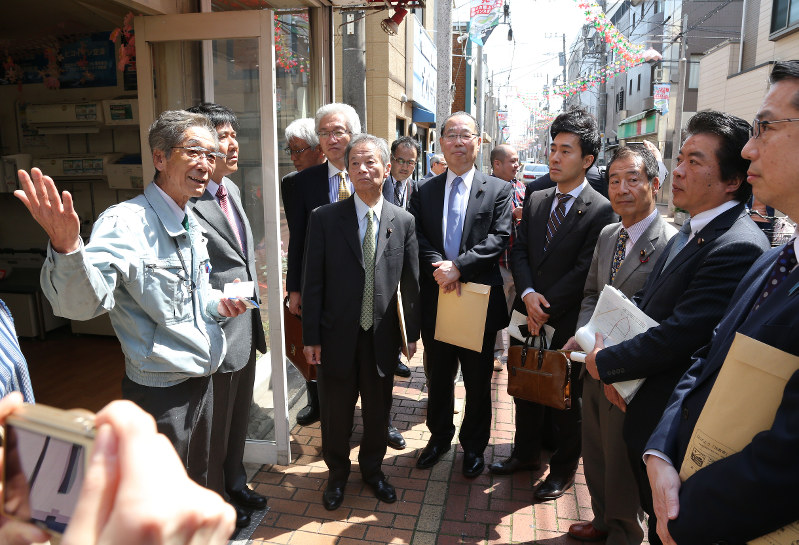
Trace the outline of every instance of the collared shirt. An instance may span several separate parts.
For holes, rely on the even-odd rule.
[[[656,207],[647,217],[632,225],[629,228],[622,226],[628,234],[628,238],[625,245],[625,255],[629,255],[633,247],[637,241],[659,214]]]
[[[161,195],[170,211],[173,213],[178,222],[182,223],[183,219],[186,214],[187,207],[181,208],[157,183],[153,182],[153,184],[158,193]]]
[[[241,218],[236,208],[232,203],[232,199],[228,198],[228,206],[234,219],[239,234],[239,238],[246,247],[246,238],[244,226]],[[220,184],[218,184],[211,179],[208,183],[207,190],[214,198],[219,205],[221,199],[216,195]],[[226,177],[223,177],[222,182],[229,194],[230,193],[228,189],[233,182]],[[247,249],[243,248],[245,256]]]
[[[328,170],[329,193],[330,203],[338,202],[338,199],[340,179],[339,173],[344,171],[349,189],[351,195],[354,193],[353,185],[346,171],[339,169],[328,160],[327,162]]]
[[[741,203],[736,200],[730,200],[714,208],[701,212],[690,218],[690,223],[691,233],[688,238],[689,243],[696,235],[699,232],[713,220],[723,213]]]
[[[125,356],[126,374],[132,381],[145,386],[168,387],[194,377],[208,376],[218,368],[226,352],[226,341],[218,321],[225,320],[216,311],[222,292],[211,289],[209,278],[211,270],[203,229],[192,212],[188,211],[189,233],[184,230],[175,212],[156,185],[151,182],[140,196],[109,208],[96,221],[88,244],[69,254],[58,254],[49,243],[41,275],[42,288],[56,315],[77,320],[87,320],[108,312]]]
[[[26,361],[20,349],[12,315],[5,303],[0,299],[0,398],[13,391],[22,392],[24,401],[28,403],[34,403],[35,401],[30,378]]]
[[[463,189],[460,189],[460,194],[464,197],[460,212],[460,224],[462,229],[465,219],[467,206],[475,171],[474,166],[468,171],[459,177],[462,179]],[[447,224],[447,219],[449,208],[449,197],[453,184],[454,179],[459,176],[450,170],[447,170],[443,205],[442,232],[442,240],[446,240]]]
[[[403,181],[399,181],[394,178],[390,176],[394,185],[394,191],[396,195],[396,188],[399,187],[401,188],[401,202],[393,203],[401,207],[404,209],[407,209],[409,201],[410,193],[409,189],[410,187],[411,177],[409,177]]]
[[[359,228],[359,239],[362,246],[367,228],[367,214],[370,209],[368,205],[363,202],[359,196],[355,192],[354,199]],[[377,203],[371,208],[373,212],[373,219],[375,242],[377,242],[381,214],[384,200],[381,194]]]

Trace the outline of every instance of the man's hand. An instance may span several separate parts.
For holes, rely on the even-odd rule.
[[[321,345],[314,345],[310,346],[306,346],[302,349],[306,359],[306,361],[309,365],[317,365],[321,364]]]
[[[432,263],[432,266],[436,268],[433,275],[440,287],[444,288],[445,292],[451,291],[457,287],[453,284],[460,279],[460,272],[452,261],[446,260]]]
[[[582,350],[581,346],[577,342],[575,338],[576,337],[571,337],[564,345],[562,349],[562,350],[573,351],[580,351]]]
[[[618,392],[614,386],[602,383],[603,387],[605,396],[611,404],[619,408],[622,412],[626,412],[627,405],[622,396]]]
[[[603,335],[597,332],[595,336],[595,345],[593,351],[587,353],[585,362],[586,368],[591,377],[599,381],[600,379],[596,363],[596,355],[600,350],[605,348]]]
[[[523,211],[523,207],[521,206],[513,209],[512,214],[512,218],[517,222],[521,220]]]
[[[401,352],[410,360],[416,352],[416,342],[410,342],[407,346],[407,352],[404,348]]]
[[[218,303],[217,311],[221,316],[230,318],[235,317],[247,311],[247,308],[243,302],[237,299],[223,298]]]
[[[289,292],[289,301],[288,299],[289,307],[289,311],[293,314],[297,316],[301,316],[301,296],[300,292]]]
[[[532,335],[538,335],[542,326],[548,321],[549,315],[541,307],[549,308],[550,306],[547,300],[542,294],[535,292],[530,292],[524,297],[523,301],[526,307],[528,329]]]
[[[33,217],[45,230],[55,251],[62,254],[73,252],[80,248],[80,220],[74,209],[71,194],[65,190],[60,197],[53,179],[44,175],[39,168],[32,168],[30,177],[23,169],[18,171],[21,189],[14,191],[14,195],[23,202]]]
[[[652,491],[654,509],[657,520],[657,534],[665,545],[676,545],[668,530],[668,521],[676,519],[679,513],[679,491],[681,484],[679,475],[674,467],[666,461],[654,455],[649,454],[646,458],[646,467]]]

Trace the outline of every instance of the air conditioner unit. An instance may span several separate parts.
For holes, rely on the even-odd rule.
[[[79,103],[42,104],[29,104],[25,109],[25,117],[29,126],[36,129],[40,134],[64,134],[95,133],[99,132],[103,119],[102,102],[81,102]]]

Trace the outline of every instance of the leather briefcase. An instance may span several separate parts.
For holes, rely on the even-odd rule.
[[[571,362],[564,352],[547,349],[544,335],[536,337],[527,337],[523,345],[511,346],[508,351],[508,384],[507,391],[511,396],[562,410],[571,408],[571,390],[570,386]],[[535,338],[540,339],[539,348],[535,347]]]
[[[316,380],[317,376],[316,366],[307,363],[303,350],[304,346],[302,340],[302,323],[301,318],[291,313],[288,307],[288,297],[284,301],[284,327],[286,352],[287,356],[292,363],[303,376],[308,381]]]

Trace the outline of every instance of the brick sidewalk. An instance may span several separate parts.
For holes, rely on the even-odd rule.
[[[269,497],[270,510],[252,537],[253,544],[332,545],[397,543],[414,545],[542,543],[575,545],[579,542],[564,535],[570,524],[578,520],[591,520],[592,513],[581,462],[574,487],[555,502],[533,504],[532,492],[536,483],[546,476],[546,468],[536,472],[521,472],[511,476],[494,476],[487,472],[470,481],[461,475],[462,450],[452,448],[432,470],[415,469],[416,457],[429,438],[425,417],[427,396],[420,352],[411,361],[412,377],[408,379],[395,378],[393,415],[394,425],[402,431],[408,446],[402,451],[388,450],[383,468],[397,491],[398,501],[393,504],[380,503],[361,481],[357,461],[357,447],[350,452],[353,465],[343,504],[337,511],[326,511],[320,501],[327,482],[327,469],[321,457],[321,434],[318,423],[308,427],[295,426],[292,432],[292,449],[295,460],[291,466],[266,465],[255,475],[252,485],[258,492]],[[514,428],[512,399],[506,392],[507,372],[494,372],[493,385],[493,417],[491,441],[485,453],[486,465],[510,454]],[[352,444],[359,442],[362,427],[357,409]],[[464,392],[461,382],[456,385],[457,406],[461,406]],[[454,416],[459,429],[462,412]]]

